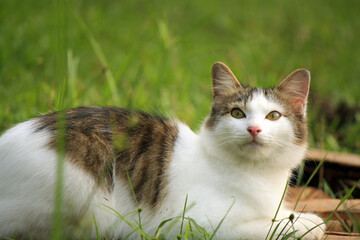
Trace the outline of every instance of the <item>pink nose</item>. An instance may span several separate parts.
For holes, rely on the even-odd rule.
[[[259,133],[263,130],[259,129],[261,128],[257,126],[249,126],[247,129],[250,134],[254,137],[256,137],[258,133]]]

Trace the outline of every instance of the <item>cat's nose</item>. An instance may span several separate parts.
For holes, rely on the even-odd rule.
[[[262,131],[260,127],[256,126],[249,126],[247,129],[250,134],[254,137],[256,137],[258,133],[260,133]]]

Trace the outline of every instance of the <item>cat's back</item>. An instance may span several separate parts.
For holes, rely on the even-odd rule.
[[[75,204],[88,201],[95,186],[100,192],[99,198],[109,205],[114,204],[110,201],[120,184],[128,186],[130,180],[137,199],[142,205],[157,206],[165,192],[166,173],[170,163],[178,133],[178,123],[161,116],[154,116],[146,113],[129,111],[120,108],[98,107],[82,107],[44,115],[19,124],[5,132],[0,138],[0,216],[0,233],[4,234],[8,229],[10,234],[14,229],[34,228],[34,232],[47,232],[52,218],[57,169],[59,157],[63,157],[64,163],[64,175],[65,203]],[[128,191],[127,195],[131,196],[130,188],[121,188]],[[14,220],[22,216],[24,222]],[[35,225],[33,219],[39,219]],[[9,225],[13,221],[17,226]]]
[[[90,175],[110,191],[113,184],[113,176],[127,178],[128,174],[135,182],[139,181],[143,182],[147,179],[137,179],[136,175],[146,175],[146,171],[162,170],[171,157],[176,139],[178,135],[178,123],[161,116],[155,116],[142,112],[129,111],[124,109],[112,107],[82,107],[59,112],[55,112],[38,117],[19,124],[5,132],[0,138],[0,163],[4,171],[4,166],[10,166],[17,171],[28,164],[32,165],[32,169],[49,164],[63,153],[69,163]],[[49,155],[48,158],[40,154]],[[38,161],[39,166],[35,164]]]

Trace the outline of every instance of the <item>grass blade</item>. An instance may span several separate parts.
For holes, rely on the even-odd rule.
[[[64,179],[63,180],[64,172],[65,157],[66,145],[66,117],[64,112],[59,112],[57,115],[57,128],[56,126],[57,134],[56,139],[57,155],[56,178],[55,184],[54,203],[53,229],[51,239],[61,239],[62,232],[63,218],[63,201],[64,195],[63,191]]]
[[[141,221],[141,214],[142,210],[139,206],[136,196],[135,192],[133,188],[133,187],[128,171],[126,172],[128,180],[132,194],[133,194],[134,200],[136,204],[138,216],[138,221],[139,227],[141,231],[142,235],[141,233],[141,239],[143,239],[143,231]]]
[[[320,168],[323,164],[325,160],[327,155],[323,158],[323,159],[315,169],[307,181],[302,190],[297,200],[293,209],[294,210],[295,210],[302,195],[306,188],[314,177]]]
[[[99,240],[101,240],[101,238],[97,224],[96,219],[94,213],[93,215],[93,221],[96,235],[96,239]]]
[[[120,102],[120,97],[119,99],[118,91],[115,79],[107,61],[107,60],[100,45],[93,34],[90,29],[85,22],[78,13],[74,11],[75,18],[76,18],[81,28],[87,37],[93,49],[95,54],[99,61],[104,71],[105,76],[107,81],[112,95],[112,99],[116,104]]]
[[[210,240],[212,240],[218,230],[227,216],[234,205],[236,201],[236,199],[234,199],[232,203],[228,209],[225,215],[221,220],[218,225],[215,229],[213,233],[210,238]]]
[[[288,187],[289,181],[290,180],[287,180],[284,191],[283,192],[281,199],[275,214],[273,220],[272,218],[272,222],[267,234],[265,240],[269,239],[268,238],[274,223],[276,220],[276,218],[280,209],[282,203],[285,197],[286,192]]]
[[[77,71],[79,60],[76,58],[74,58],[73,53],[71,50],[68,50],[67,53],[67,61],[68,67],[67,65],[68,71],[68,87],[71,97],[71,105],[74,107],[78,106],[78,93],[76,89],[77,77]]]
[[[330,220],[333,215],[334,215],[337,210],[345,201],[346,200],[350,198],[352,194],[352,193],[360,183],[360,180],[358,180],[358,181],[346,194],[341,200],[335,209],[328,217],[325,222],[331,221]]]
[[[360,183],[360,180],[358,180],[358,181],[346,194],[341,200],[335,209],[327,218],[324,222],[325,223],[318,224],[310,229],[305,233],[301,236],[300,235],[300,239],[310,232],[311,231],[316,228],[323,224],[327,224],[331,219],[334,214],[335,214],[337,210],[345,201],[351,197],[352,193]]]
[[[181,237],[183,229],[184,218],[186,210],[187,203],[188,199],[188,195],[186,195],[184,207],[182,215],[182,219],[180,229],[180,233],[179,233]]]
[[[124,216],[111,207],[106,205],[103,206],[110,210],[123,221],[133,229],[135,233],[136,233],[140,236],[142,236],[141,232],[137,231],[140,229],[136,227],[136,225],[127,220]],[[131,234],[133,234],[132,232]]]
[[[158,227],[155,233],[155,238],[156,240],[158,236],[162,227],[167,223],[173,220],[175,218],[169,218],[171,219],[167,219],[161,222]]]

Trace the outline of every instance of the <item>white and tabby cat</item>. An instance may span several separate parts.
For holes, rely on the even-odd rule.
[[[141,226],[146,233],[154,235],[158,226],[162,221],[182,214],[186,196],[188,196],[188,206],[193,205],[185,213],[211,233],[225,215],[230,206],[234,204],[215,235],[220,239],[265,239],[282,196],[291,169],[297,167],[303,158],[307,147],[306,106],[310,80],[309,72],[304,69],[296,70],[274,89],[264,89],[243,87],[228,67],[221,63],[215,63],[212,68],[213,98],[211,113],[206,119],[199,134],[192,132],[189,127],[178,121],[154,116],[141,112],[133,112],[118,108],[84,107],[64,111],[60,114],[52,113],[21,123],[4,133],[0,140],[0,237],[47,239],[52,231],[53,210],[56,179],[58,132],[59,114],[65,121],[66,130],[65,143],[63,222],[64,229],[82,228],[89,230],[91,238],[96,238],[95,224],[84,224],[94,218],[99,232],[109,237],[122,238],[132,233],[133,229],[116,215],[108,206],[124,216],[131,222],[138,221],[138,215],[128,214],[137,210],[136,199],[141,210]],[[323,234],[321,219],[315,215],[294,213],[294,223],[286,224],[292,212],[281,207],[277,219],[284,219],[276,234],[284,235],[293,231],[297,238],[312,229],[303,239],[320,239]],[[168,239],[174,239],[180,228],[175,227],[161,230]],[[129,238],[136,239],[140,236],[133,233]]]

